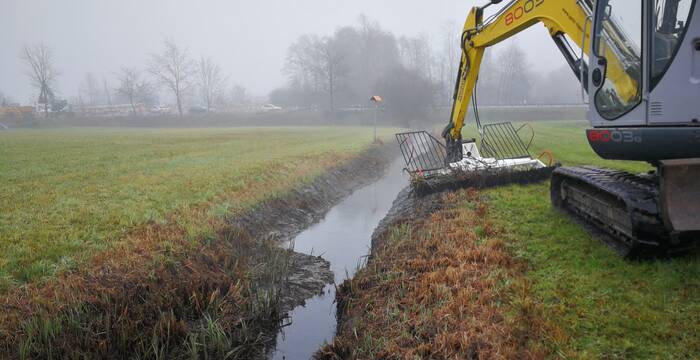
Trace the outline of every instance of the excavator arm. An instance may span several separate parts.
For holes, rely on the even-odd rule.
[[[455,91],[451,120],[442,134],[449,149],[459,149],[462,137],[461,133],[478,78],[485,50],[539,23],[545,26],[577,76],[585,85],[587,81],[587,67],[583,62],[583,55],[588,54],[590,46],[586,46],[586,42],[590,39],[592,6],[589,0],[517,0],[513,1],[488,18],[484,20],[484,10],[491,5],[500,3],[502,0],[493,0],[484,7],[476,7],[471,10],[465,24],[461,41],[462,54]],[[623,64],[618,60],[629,45],[624,39],[618,37],[619,32],[613,27],[605,29],[604,35],[612,37],[612,43],[618,45],[600,49],[608,60],[608,78],[615,80],[617,93],[627,100],[639,96],[635,80],[627,74],[632,71],[640,71],[639,64]],[[582,50],[580,54],[576,54],[568,42],[567,36]]]

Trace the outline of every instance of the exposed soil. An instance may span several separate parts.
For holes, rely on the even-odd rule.
[[[290,243],[303,230],[320,221],[331,208],[355,190],[380,178],[387,167],[397,154],[393,147],[384,146],[369,151],[363,155],[324,174],[309,184],[294,190],[283,196],[261,204],[251,211],[232,220],[231,224],[234,228],[252,238],[272,240],[283,246]],[[282,291],[282,312],[287,312],[304,304],[305,300],[321,293],[325,285],[332,283],[334,279],[329,263],[321,257],[292,252],[288,275]]]

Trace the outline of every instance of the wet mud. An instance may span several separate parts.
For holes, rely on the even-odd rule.
[[[264,241],[273,240],[283,246],[291,246],[288,271],[285,283],[281,287],[281,312],[286,313],[297,307],[305,304],[306,300],[323,293],[324,287],[334,282],[334,275],[329,262],[321,257],[293,251],[293,239],[303,231],[322,220],[331,208],[349,196],[356,190],[374,182],[383,176],[387,167],[398,154],[392,146],[378,146],[367,151],[356,158],[323,174],[308,184],[259,205],[247,213],[232,220],[231,224],[236,231],[246,236]]]
[[[324,292],[308,300],[305,305],[296,308],[290,312],[283,328],[277,336],[276,348],[270,355],[269,360],[310,359],[316,351],[326,343],[331,342],[335,336],[337,323],[335,301],[336,287],[345,280],[353,277],[355,273],[365,262],[371,247],[371,236],[381,219],[385,217],[401,188],[407,184],[408,178],[403,171],[403,162],[397,159],[383,173],[382,178],[355,191],[348,197],[333,207],[320,223],[314,225],[297,236],[293,241],[295,251],[311,255],[321,254],[323,258],[329,261],[334,277],[333,282],[325,287]]]

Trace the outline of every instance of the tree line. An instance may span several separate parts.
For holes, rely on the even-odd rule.
[[[135,67],[123,67],[114,74],[119,85],[112,88],[104,77],[101,82],[91,73],[86,74],[80,88],[78,98],[73,101],[76,105],[96,105],[129,104],[133,112],[137,113],[137,105],[142,104],[151,106],[159,103],[158,89],[166,90],[173,98],[179,115],[186,113],[185,104],[193,95],[199,97],[207,112],[222,104],[240,104],[247,101],[247,94],[244,88],[237,86],[228,89],[228,78],[217,63],[211,58],[205,57],[195,60],[190,54],[187,48],[181,46],[170,40],[164,40],[160,52],[151,54],[148,64],[142,69]],[[33,47],[24,47],[20,58],[27,68],[27,75],[37,93],[37,103],[41,105],[46,116],[52,111],[59,111],[68,103],[57,101],[57,80],[61,74],[56,67],[51,49],[43,43]],[[2,97],[1,101],[6,102],[6,98]]]
[[[273,91],[270,96],[271,101],[279,105],[322,109],[334,112],[341,108],[366,106],[371,95],[381,95],[385,100],[385,110],[396,117],[405,117],[407,121],[425,116],[426,110],[436,106],[448,106],[452,103],[461,53],[459,28],[452,24],[443,26],[441,38],[437,40],[426,35],[398,37],[362,15],[357,24],[339,28],[330,36],[303,35],[289,46],[283,72],[287,78],[286,86]],[[563,66],[546,74],[534,72],[525,52],[516,42],[508,42],[497,51],[487,50],[477,88],[480,105],[509,105],[575,103],[580,101],[579,87],[571,70]]]
[[[288,47],[283,69],[287,84],[269,93],[270,102],[284,107],[321,109],[333,113],[343,109],[368,106],[371,95],[380,95],[385,99],[384,110],[392,116],[410,122],[424,118],[427,111],[435,107],[449,107],[452,102],[461,52],[459,27],[451,23],[444,25],[439,36],[396,36],[365,16],[361,16],[355,25],[338,28],[332,35],[324,36],[312,34],[302,35]],[[159,52],[150,55],[147,65],[143,67],[123,67],[114,74],[118,84],[114,86],[90,73],[86,74],[77,99],[71,102],[78,105],[130,104],[133,112],[137,112],[137,104],[159,105],[159,90],[165,90],[172,98],[179,114],[185,114],[185,104],[195,96],[207,111],[221,105],[241,105],[249,100],[245,87],[228,87],[229,80],[215,60],[207,57],[193,58],[187,48],[166,39]],[[569,68],[562,66],[543,75],[534,71],[525,51],[515,41],[498,46],[498,51],[486,50],[477,88],[479,103],[483,105],[510,105],[576,103],[581,101],[580,88]],[[55,68],[51,48],[42,45],[24,48],[21,57],[26,66],[29,79],[48,117],[50,107],[56,105],[57,80],[61,73]],[[0,101],[6,103],[8,98],[1,96]]]

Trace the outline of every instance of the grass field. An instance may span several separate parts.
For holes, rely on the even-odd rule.
[[[480,191],[478,195],[463,190],[447,196],[445,209],[438,211],[430,220],[400,225],[388,236],[387,247],[374,254],[377,261],[359,273],[350,285],[346,326],[333,345],[324,349],[325,355],[346,355],[350,358],[364,358],[399,353],[400,357],[471,358],[476,354],[488,358],[681,359],[697,358],[700,350],[700,255],[697,251],[679,259],[635,262],[623,260],[570,218],[551,208],[548,183],[526,186],[512,186]],[[589,164],[640,172],[651,169],[645,164],[601,160],[586,143],[584,122],[534,123],[537,135],[533,148],[535,155],[548,148],[563,165]],[[465,129],[465,138],[474,136],[473,127]],[[506,252],[501,251],[500,244],[505,244]],[[463,303],[465,297],[473,301]]]
[[[691,358],[700,354],[700,260],[697,252],[681,259],[653,261],[633,262],[623,260],[576,223],[550,206],[548,183],[529,186],[514,186],[486,191],[496,224],[505,229],[513,252],[531,265],[526,277],[533,282],[531,289],[535,299],[543,305],[546,315],[567,334],[566,339],[549,339],[551,346],[559,353],[575,357],[596,358]],[[644,163],[601,160],[589,147],[583,130],[587,124],[581,122],[563,122],[559,123],[536,123],[535,153],[549,148],[563,165],[595,165],[621,169],[635,173],[650,170],[650,166]]]
[[[547,340],[556,353],[578,358],[692,358],[700,354],[700,260],[697,251],[681,259],[631,262],[623,260],[565,215],[550,208],[548,183],[528,186],[513,186],[484,192],[492,209],[492,216],[496,224],[506,230],[508,240],[516,257],[527,261],[531,265],[526,277],[531,281],[531,289],[534,299],[543,305],[543,309],[549,319],[561,328],[566,337],[559,339],[551,338]],[[601,161],[589,148],[580,123],[537,123],[536,127],[538,136],[535,148],[551,148],[558,160],[567,165],[593,164],[637,172],[647,171],[649,167],[642,163]]]
[[[62,270],[74,267],[95,251],[108,249],[129,232],[146,223],[176,222],[193,236],[211,230],[207,225],[208,218],[224,216],[242,209],[313,176],[366,148],[372,139],[372,129],[352,128],[278,128],[148,129],[77,129],[15,130],[0,133],[0,262],[0,292],[15,285],[49,277]]]

